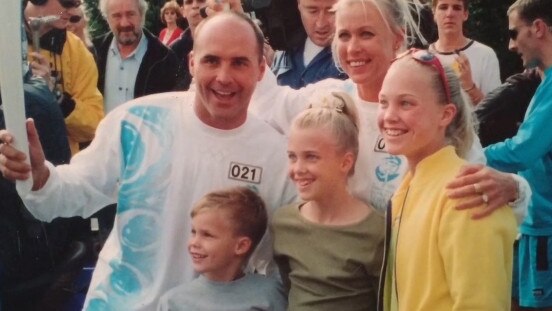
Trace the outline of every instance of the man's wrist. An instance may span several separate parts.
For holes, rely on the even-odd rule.
[[[34,179],[32,191],[37,191],[43,188],[47,181],[50,175],[50,173],[49,169],[47,165],[43,165],[34,175],[35,181]]]
[[[518,207],[521,202],[524,201],[523,194],[520,183],[518,179],[517,180],[518,176],[514,174],[510,174],[514,182],[516,187],[515,188],[514,197],[506,204],[513,208],[514,208]]]

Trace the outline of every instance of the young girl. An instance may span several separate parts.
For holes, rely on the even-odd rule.
[[[392,211],[387,212],[390,234],[390,246],[387,250],[385,288],[385,310],[510,310],[510,300],[513,246],[516,233],[516,224],[511,208],[500,208],[488,217],[475,221],[471,217],[472,211],[454,209],[458,202],[448,198],[445,189],[446,184],[455,178],[465,161],[461,158],[465,156],[473,139],[471,112],[461,94],[459,80],[452,69],[443,67],[436,56],[424,50],[411,50],[392,64],[383,82],[378,111],[378,125],[389,153],[397,155],[404,155],[408,164],[408,171],[392,199]],[[481,198],[479,209],[485,209],[489,198],[474,185]]]
[[[284,284],[289,291],[289,310],[375,310],[377,285],[383,254],[384,226],[383,215],[350,194],[347,184],[348,179],[353,173],[358,151],[358,132],[356,110],[350,97],[344,93],[332,93],[296,117],[291,126],[288,145],[289,173],[303,202],[283,207],[275,212],[272,223],[275,258],[280,270]]]

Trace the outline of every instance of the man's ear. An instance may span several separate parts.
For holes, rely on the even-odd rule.
[[[465,7],[467,8],[464,8],[464,15],[463,22],[466,22],[468,20],[469,16],[469,8]]]
[[[268,66],[266,62],[266,60],[264,56],[261,58],[261,62],[259,64],[259,76],[257,80],[257,81],[261,81],[265,73],[265,70]]]
[[[249,237],[241,236],[242,237],[238,237],[238,240],[235,246],[235,254],[240,256],[248,253],[251,248],[252,244],[252,242],[250,238]]]
[[[190,74],[193,78],[194,74],[194,57],[194,53],[192,49],[188,55],[188,59],[189,69]]]
[[[534,20],[533,23],[532,27],[534,27],[536,36],[537,38],[541,38],[545,36],[547,31],[551,31],[548,29],[552,29],[552,26],[548,26],[545,21],[539,18],[538,18]]]

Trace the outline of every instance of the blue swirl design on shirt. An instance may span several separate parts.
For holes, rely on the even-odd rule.
[[[170,152],[172,141],[172,134],[168,127],[169,109],[145,106],[136,106],[129,109],[129,113],[121,122],[121,176],[116,220],[121,250],[121,256],[108,262],[112,271],[93,291],[87,307],[88,311],[131,310],[140,302],[140,298],[151,289],[158,264],[159,243],[161,238],[162,226],[160,217],[167,194],[167,187],[171,169]]]
[[[397,178],[400,174],[399,170],[401,166],[402,162],[401,157],[389,155],[391,156],[384,158],[384,163],[377,166],[375,172],[377,179],[381,182],[388,182],[393,180]]]

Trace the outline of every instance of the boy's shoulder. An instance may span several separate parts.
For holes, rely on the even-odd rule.
[[[246,282],[248,286],[253,286],[259,290],[259,291],[274,290],[279,290],[281,284],[276,278],[263,275],[259,274],[246,274],[244,277],[244,282]]]
[[[263,310],[284,310],[287,304],[282,286],[277,279],[256,274],[246,274],[244,277],[232,282],[223,283],[210,281],[202,276],[188,283],[186,283],[174,288],[161,297],[159,310],[220,310],[221,306],[225,306],[227,310],[256,310],[259,308]]]
[[[249,300],[255,307],[250,309],[253,310],[261,309],[265,310],[282,311],[287,309],[287,296],[281,282],[276,278],[258,274],[247,274],[243,279],[247,284],[240,293],[245,292],[250,296],[246,297],[242,297]]]
[[[171,289],[160,298],[158,310],[215,310],[219,302],[220,297],[219,293],[227,286],[213,286],[216,284],[202,276],[201,276],[191,281],[179,285]]]
[[[171,296],[195,295],[198,294],[204,295],[207,293],[222,290],[227,292],[235,290],[240,291],[243,289],[255,289],[257,292],[262,291],[276,289],[277,291],[281,283],[275,278],[257,274],[247,274],[235,281],[224,283],[211,281],[203,276],[198,277],[192,281],[180,285],[168,291],[166,295]]]

